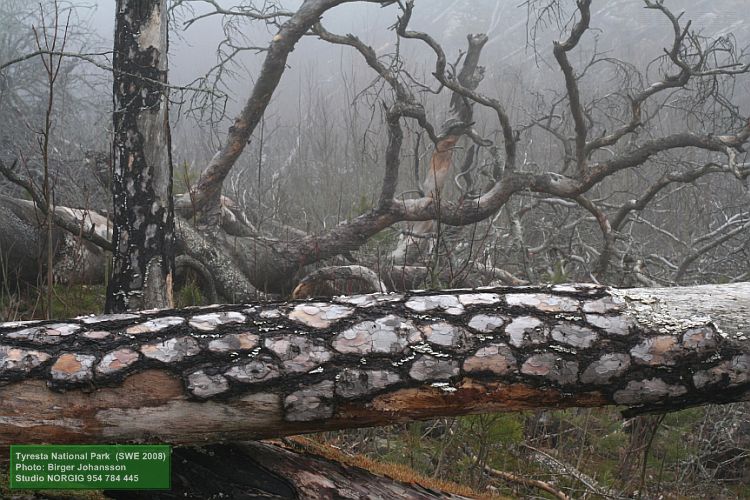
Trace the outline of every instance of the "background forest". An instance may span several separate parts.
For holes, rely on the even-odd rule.
[[[396,279],[384,277],[395,261],[421,271],[402,279],[411,288],[443,288],[492,284],[594,282],[619,287],[649,287],[750,281],[750,201],[746,152],[722,158],[704,148],[673,148],[645,158],[637,166],[604,178],[576,200],[530,190],[519,191],[493,215],[470,225],[402,223],[387,227],[355,249],[304,268],[286,290],[263,290],[273,297],[289,298],[292,286],[319,267],[353,263],[367,265],[390,287]],[[616,408],[495,414],[314,435],[305,446],[328,445],[325,453],[407,478],[413,473],[457,483],[489,497],[558,498],[750,498],[750,405],[732,404],[622,420]],[[293,242],[303,235],[327,231],[378,206],[388,135],[386,102],[392,90],[352,48],[305,35],[291,55],[288,68],[253,136],[224,184],[224,195],[232,199],[254,234],[269,241]],[[111,38],[113,11],[105,4],[0,1],[0,159],[15,165],[15,173],[45,192],[53,204],[111,213]],[[569,150],[577,119],[568,108],[566,82],[553,55],[553,41],[565,39],[575,22],[575,2],[488,0],[416,0],[410,27],[430,34],[443,46],[451,71],[458,72],[468,33],[486,33],[480,90],[502,102],[516,132],[515,169],[532,173],[575,170],[574,151]],[[275,25],[222,12],[236,3],[180,0],[171,3],[170,62],[172,149],[175,194],[190,193],[206,163],[218,149],[253,84]],[[593,153],[603,162],[653,138],[684,131],[712,135],[742,129],[750,114],[750,79],[747,74],[750,33],[745,0],[668,0],[665,5],[692,29],[684,58],[707,58],[706,66],[720,71],[661,93],[642,110],[644,126]],[[569,58],[575,68],[592,137],[605,138],[627,124],[628,95],[669,74],[675,33],[668,17],[636,0],[593,2],[590,28]],[[355,33],[410,88],[436,127],[452,117],[450,93],[434,80],[434,53],[424,44],[408,43],[396,36],[394,10],[356,2],[327,12],[323,22],[331,33]],[[39,261],[37,276],[17,274],[3,255],[0,319],[61,318],[103,310],[106,285],[97,277],[78,275],[76,267],[54,270],[54,288],[46,288],[48,267],[43,254],[25,256]],[[453,167],[439,196],[448,200],[476,200],[504,165],[495,148],[464,136],[454,145]],[[401,172],[394,199],[411,199],[424,193],[435,145],[416,122],[404,122]],[[504,134],[491,108],[475,106],[471,133],[500,145]],[[199,279],[187,271],[179,276],[178,305],[209,303]],[[28,57],[53,42],[62,55],[54,79],[40,56]],[[356,292],[350,281],[333,281],[311,294]],[[0,178],[0,195],[28,200],[28,192]],[[296,2],[265,2],[262,9],[295,8]]]

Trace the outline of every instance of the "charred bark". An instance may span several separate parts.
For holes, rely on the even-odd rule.
[[[138,499],[221,498],[247,499],[342,498],[372,498],[417,500],[435,498],[467,498],[427,488],[414,483],[408,484],[370,473],[363,469],[332,461],[309,453],[297,453],[291,449],[268,443],[245,443],[198,447],[176,447],[173,452],[172,487],[171,491],[128,491],[106,492],[108,497],[119,499]]]
[[[673,410],[699,404],[732,402],[750,399],[750,343],[744,333],[750,308],[750,284],[745,284],[650,290],[618,290],[589,285],[559,285],[548,287],[512,287],[341,297],[328,302],[269,303],[133,313],[29,324],[7,323],[0,328],[0,442],[90,442],[136,440],[160,440],[176,443],[235,441],[344,428],[382,425],[441,416],[524,409],[624,405],[626,415]]]
[[[114,203],[113,220],[113,269],[108,288],[106,310],[111,312],[173,306],[171,293],[174,270],[174,212],[172,196],[172,180],[171,149],[167,108],[167,19],[166,2],[159,0],[118,0],[117,7],[113,63],[114,75],[114,165],[112,187]]]

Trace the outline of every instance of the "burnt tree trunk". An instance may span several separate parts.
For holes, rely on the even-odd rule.
[[[104,492],[107,497],[122,499],[182,499],[229,498],[237,500],[262,499],[337,498],[362,499],[402,499],[407,500],[468,498],[412,483],[404,483],[384,476],[373,474],[364,469],[348,465],[312,454],[309,450],[299,453],[292,449],[269,443],[254,442],[196,447],[189,446],[173,448],[172,488],[168,491],[120,491]]]
[[[745,335],[750,304],[750,283],[665,289],[618,290],[590,285],[559,285],[548,287],[512,287],[340,297],[331,301],[230,305],[134,313],[25,324],[4,323],[0,330],[0,442],[103,442],[137,440],[159,440],[174,443],[236,441],[345,428],[374,426],[442,416],[523,409],[623,405],[627,415],[674,410],[694,405],[740,401],[750,399],[750,344]]]
[[[111,312],[173,306],[171,292],[174,272],[174,211],[172,197],[172,179],[171,150],[167,106],[167,19],[166,2],[162,0],[118,0],[117,7],[113,63],[114,75],[114,165],[112,186],[114,203],[113,222],[113,269],[108,288],[106,310]]]

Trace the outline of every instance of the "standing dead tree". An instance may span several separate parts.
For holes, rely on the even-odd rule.
[[[167,20],[166,3],[160,0],[142,1],[121,0],[117,5],[113,66],[114,80],[114,160],[112,190],[114,197],[113,226],[113,272],[108,284],[106,312],[121,312],[131,309],[173,306],[172,285],[174,277],[173,218],[171,143],[167,107]]]

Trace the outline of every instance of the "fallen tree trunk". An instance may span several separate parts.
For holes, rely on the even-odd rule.
[[[172,466],[172,488],[167,491],[129,491],[125,490],[105,492],[106,497],[125,500],[148,499],[161,500],[191,498],[271,499],[324,498],[371,498],[421,500],[434,499],[460,499],[469,497],[450,493],[437,489],[432,485],[421,485],[410,482],[400,482],[389,477],[373,474],[364,469],[314,455],[306,448],[302,454],[294,450],[269,443],[256,442],[198,447],[177,447],[173,449]],[[439,488],[446,486],[433,480]]]
[[[750,344],[744,334],[750,310],[750,283],[679,288],[618,290],[589,285],[559,285],[548,287],[508,287],[340,297],[328,302],[265,303],[144,312],[33,323],[4,323],[0,330],[0,442],[105,442],[132,440],[183,443],[236,441],[345,428],[382,425],[441,416],[538,408],[624,405],[626,415],[673,410],[701,404],[750,400]]]

